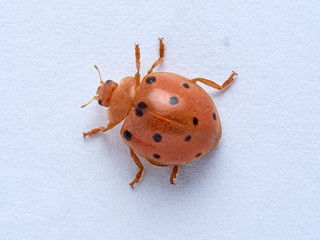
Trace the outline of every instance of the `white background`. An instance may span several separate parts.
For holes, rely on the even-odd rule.
[[[61,1],[0,1],[0,104],[1,108],[0,129],[0,239],[245,239],[303,239],[314,240],[320,238],[320,149],[319,111],[320,71],[320,5],[319,1],[212,1],[158,1],[108,1],[96,0],[91,2]],[[223,129],[222,141],[216,150],[198,161],[182,167],[175,186],[169,184],[171,169],[150,166],[142,159],[146,169],[143,180],[132,190],[128,184],[135,176],[137,169],[129,154],[129,150],[119,135],[120,125],[109,132],[87,139],[82,139],[82,131],[107,124],[106,111],[95,102],[84,109],[79,108],[94,95],[99,82],[98,75],[93,65],[98,65],[104,79],[118,80],[135,73],[134,44],[140,42],[142,70],[144,74],[158,56],[158,37],[164,37],[167,49],[164,63],[155,70],[174,72],[190,78],[201,77],[211,79],[221,84],[235,70],[240,76],[229,89],[221,93],[209,88],[205,88],[213,98],[219,110]]]

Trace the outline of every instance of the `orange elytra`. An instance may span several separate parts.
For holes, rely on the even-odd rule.
[[[95,66],[98,71],[101,84],[98,88],[96,94],[90,102],[82,107],[86,107],[92,100],[97,100],[100,105],[108,108],[107,113],[109,122],[107,127],[99,127],[83,133],[84,137],[93,135],[99,132],[106,132],[124,120],[121,132],[121,136],[130,149],[131,155],[139,170],[134,180],[129,184],[132,188],[142,177],[144,168],[136,154],[136,153],[145,158],[151,165],[162,166],[174,166],[169,182],[174,185],[174,180],[178,172],[178,166],[194,161],[209,153],[217,146],[221,138],[221,125],[218,112],[211,98],[204,89],[196,83],[200,82],[216,89],[222,90],[231,84],[237,74],[233,72],[229,78],[221,86],[209,80],[202,78],[189,79],[173,73],[163,72],[153,72],[153,69],[163,61],[165,48],[162,37],[159,41],[159,57],[140,83],[140,48],[137,43],[135,47],[136,67],[137,71],[134,77],[126,77],[120,81],[119,85],[110,79],[103,83],[99,69]]]

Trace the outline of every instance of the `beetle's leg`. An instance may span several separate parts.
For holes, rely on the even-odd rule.
[[[151,68],[150,70],[149,68],[148,74],[152,73],[153,69],[163,61],[164,57],[165,46],[163,42],[163,38],[159,38],[159,55],[160,55],[158,60],[155,62],[154,63]]]
[[[85,138],[87,136],[91,136],[99,132],[105,132],[111,129],[117,125],[115,123],[114,125],[111,121],[110,123],[108,123],[107,127],[101,127],[95,128],[87,132],[83,132],[83,137]]]
[[[221,86],[218,84],[210,80],[209,80],[202,78],[195,78],[191,80],[193,83],[197,83],[195,82],[199,81],[209,86],[219,90],[222,90],[231,84],[234,79],[235,76],[238,75],[237,73],[233,72],[229,78],[221,85],[223,86]]]
[[[173,168],[173,169],[170,179],[170,183],[172,184],[176,184],[174,183],[174,179],[175,179],[178,172],[178,165],[175,165]]]
[[[136,44],[135,47],[135,53],[136,63],[136,67],[137,71],[135,75],[136,85],[135,84],[135,89],[136,91],[140,84],[140,72],[139,74],[140,68],[140,49],[139,44]]]
[[[130,152],[132,157],[134,161],[138,167],[139,168],[139,172],[137,173],[135,179],[129,184],[133,189],[134,184],[138,183],[139,181],[142,177],[144,168],[139,159],[132,149],[130,147]]]

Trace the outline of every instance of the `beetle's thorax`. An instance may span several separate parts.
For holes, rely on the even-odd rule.
[[[136,82],[134,77],[126,77],[121,80],[119,85],[114,91],[111,98],[110,102],[110,106],[108,110],[108,115],[109,121],[115,124],[120,123],[128,114],[132,107],[136,92],[135,88],[135,84]]]

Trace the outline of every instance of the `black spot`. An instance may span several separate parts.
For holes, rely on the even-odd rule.
[[[158,133],[157,133],[153,135],[153,140],[156,142],[160,142],[162,138],[162,136]]]
[[[135,111],[136,115],[140,117],[143,116],[143,112],[141,110],[137,108]]]
[[[188,88],[189,88],[189,84],[185,83],[184,82],[183,87]]]
[[[154,83],[156,80],[157,79],[153,76],[149,77],[146,79],[146,81],[149,85],[150,84]]]
[[[195,116],[193,119],[193,124],[196,125],[198,124],[198,120]]]
[[[132,136],[130,132],[126,130],[127,131],[124,131],[123,135],[125,139],[130,141]]]
[[[98,104],[101,105],[102,101],[101,103],[101,100],[98,100]]]
[[[153,154],[153,157],[157,159],[161,158],[159,157],[161,156],[157,154]]]
[[[109,80],[105,81],[105,83],[109,83],[113,81],[112,80]]]
[[[187,135],[189,136],[185,137],[185,141],[190,141],[191,139],[191,135]]]
[[[197,157],[201,156],[201,153],[197,153],[196,156]]]
[[[216,120],[216,114],[214,112],[212,115],[214,120]]]
[[[170,97],[169,103],[171,104],[169,105],[174,105],[178,103],[179,99],[178,101],[178,98],[173,96],[174,97]]]
[[[138,108],[142,108],[141,109],[148,107],[147,106],[145,102],[139,102],[138,104]]]

